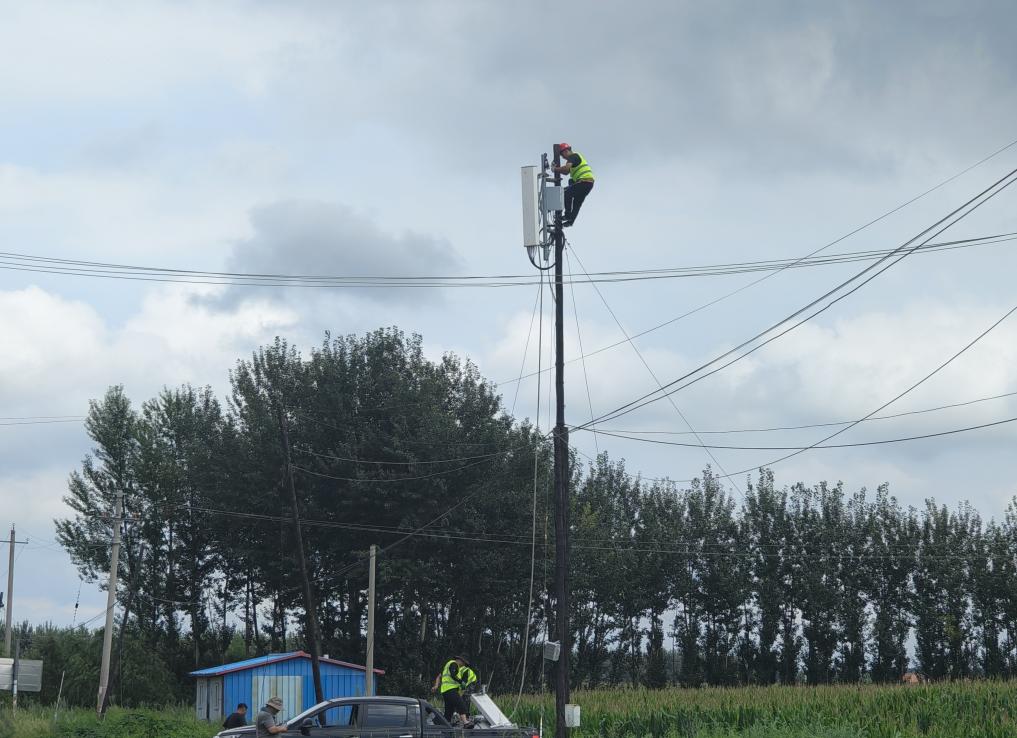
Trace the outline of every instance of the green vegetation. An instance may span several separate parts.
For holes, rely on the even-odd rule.
[[[194,718],[193,711],[185,708],[165,709],[157,711],[144,709],[128,710],[112,708],[101,722],[93,710],[79,709],[65,710],[55,715],[54,709],[35,706],[27,709],[20,709],[12,720],[10,712],[5,710],[0,717],[0,738],[209,738],[216,733],[217,728]]]
[[[419,337],[386,328],[363,336],[329,337],[305,356],[281,338],[231,368],[229,397],[220,400],[209,388],[170,387],[137,406],[119,386],[91,404],[85,426],[94,446],[69,479],[66,516],[56,521],[56,536],[86,581],[103,583],[108,569],[115,497],[123,490],[126,511],[111,678],[113,703],[125,707],[185,703],[194,698],[189,671],[217,663],[304,647],[305,604],[297,562],[280,418],[284,417],[324,653],[358,663],[365,653],[366,549],[379,543],[376,664],[387,671],[380,687],[389,694],[423,695],[448,654],[466,652],[486,683],[540,688],[544,663],[538,654],[551,608],[546,587],[554,535],[547,529],[551,455],[547,435],[515,417],[495,387],[469,361],[451,355],[429,360]],[[1017,677],[1017,506],[999,520],[986,521],[967,503],[952,512],[930,501],[918,509],[903,507],[884,485],[873,492],[823,482],[780,486],[764,468],[740,497],[707,468],[689,483],[639,479],[604,453],[590,465],[572,457],[571,681],[574,688],[894,683],[911,667],[936,680]],[[21,628],[22,654],[46,660],[41,702],[52,702],[65,669],[64,700],[89,707],[97,681],[100,615],[77,632]],[[531,550],[540,576],[529,609]],[[678,480],[696,476],[697,469],[671,469]],[[537,545],[530,538],[536,511]],[[527,673],[518,671],[528,648]]]
[[[681,738],[915,738],[997,738],[1012,737],[1017,729],[1017,682],[983,681],[914,686],[855,685],[811,687],[760,686],[756,687],[650,690],[634,689],[583,691],[572,694],[572,701],[581,706],[583,728],[573,733],[574,738],[666,736]],[[537,726],[543,713],[546,734],[553,733],[553,696],[542,698],[524,696],[516,716],[518,722]],[[500,701],[508,709],[515,699],[506,697]]]

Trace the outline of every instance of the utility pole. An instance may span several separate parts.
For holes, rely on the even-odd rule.
[[[9,565],[5,620],[5,628],[4,651],[5,656],[9,657],[11,653],[12,621],[13,588],[14,574],[15,552],[15,528],[12,522],[9,540]]]
[[[564,237],[562,223],[562,211],[555,212],[554,240],[555,262],[555,380],[556,422],[553,437],[555,508],[555,597],[557,605],[556,626],[560,649],[555,678],[556,738],[567,738],[568,732],[565,714],[570,695],[568,682],[571,645],[568,618],[569,611],[568,568],[569,551],[568,542],[569,518],[568,494],[569,472],[568,432],[565,425],[564,410],[564,329],[563,308],[564,302],[563,277]],[[554,183],[557,188],[561,186],[561,173],[556,169],[561,163],[560,147],[556,143],[553,148]]]
[[[278,404],[277,411],[282,444],[285,458],[286,476],[292,505],[294,534],[296,538],[299,563],[302,580],[307,618],[307,633],[311,648],[312,673],[314,683],[316,703],[325,701],[321,680],[320,665],[321,652],[316,612],[316,606],[311,587],[305,557],[297,496],[293,476],[287,424],[281,404]],[[324,722],[324,712],[320,717]]]
[[[535,166],[522,167],[523,244],[532,265],[541,271],[554,270],[555,326],[555,380],[556,422],[553,432],[553,473],[555,497],[555,562],[554,595],[556,606],[555,630],[558,643],[558,653],[555,671],[556,738],[567,738],[568,731],[569,685],[568,681],[571,646],[569,615],[568,563],[569,559],[569,460],[568,431],[565,425],[564,410],[564,309],[563,269],[564,252],[562,175],[558,168],[561,164],[561,147],[556,143],[553,148],[553,187],[546,187],[548,163],[546,154],[542,155],[539,175]],[[545,266],[538,262],[542,249],[544,265],[549,261],[552,245],[554,250],[554,264]],[[548,222],[547,214],[554,211],[553,223]]]
[[[374,692],[373,686],[375,618],[376,584],[376,565],[377,545],[371,544],[370,552],[367,635],[365,683],[365,696],[372,696]]]
[[[119,490],[117,494],[115,506],[110,570],[108,584],[108,593],[99,687],[98,693],[97,713],[101,719],[105,711],[105,707],[108,702],[105,698],[108,687],[113,630],[114,610],[116,600],[118,568],[123,520],[123,491]]]

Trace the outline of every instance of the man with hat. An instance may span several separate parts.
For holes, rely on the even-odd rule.
[[[276,715],[283,709],[283,701],[279,696],[274,696],[269,699],[264,707],[258,714],[256,720],[256,738],[265,738],[280,733],[285,732],[288,727],[284,724],[276,724]]]
[[[469,720],[469,709],[460,691],[464,686],[462,670],[470,668],[470,664],[465,657],[456,655],[447,661],[435,679],[433,690],[440,693],[444,701],[444,716],[447,721],[452,722],[454,715],[459,714],[465,722]]]

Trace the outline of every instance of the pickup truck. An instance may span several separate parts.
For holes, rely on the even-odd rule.
[[[470,700],[479,713],[475,720],[475,727],[467,729],[451,725],[438,710],[424,700],[398,696],[354,697],[333,698],[320,703],[286,721],[287,731],[277,734],[286,738],[308,737],[313,738],[540,738],[538,731],[519,727],[511,723],[486,695],[476,695]],[[255,732],[255,725],[219,731],[216,738],[251,738]]]

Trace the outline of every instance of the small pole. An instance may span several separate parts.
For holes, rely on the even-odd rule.
[[[12,709],[14,715],[17,711],[18,693],[18,687],[20,660],[20,636],[15,642],[15,652],[12,676]]]
[[[377,546],[373,543],[370,547],[370,555],[368,601],[367,639],[366,658],[365,685],[365,696],[372,696],[374,692],[374,646],[375,624],[376,578],[376,564]]]
[[[307,633],[311,648],[312,674],[314,685],[316,703],[324,702],[324,697],[320,669],[320,658],[321,654],[315,602],[309,579],[303,543],[302,531],[300,522],[298,501],[292,469],[288,430],[281,403],[277,408],[277,413],[286,468],[286,477],[292,504],[294,533],[297,544],[299,565],[301,574],[307,619]],[[320,718],[324,728],[324,717],[325,713],[321,713]]]
[[[123,491],[118,491],[115,504],[114,523],[110,570],[108,584],[107,605],[98,696],[97,713],[100,718],[104,715],[106,703],[105,697],[108,686],[112,643],[113,626],[117,587],[117,580],[121,538],[121,530],[123,523]]]
[[[56,722],[59,712],[62,695],[62,689],[66,673],[66,670],[62,670],[61,678],[58,689],[58,693],[56,701],[54,716],[53,720]]]
[[[9,540],[9,564],[5,621],[4,655],[9,657],[11,653],[12,617],[14,575],[15,553],[15,528],[12,522]]]

